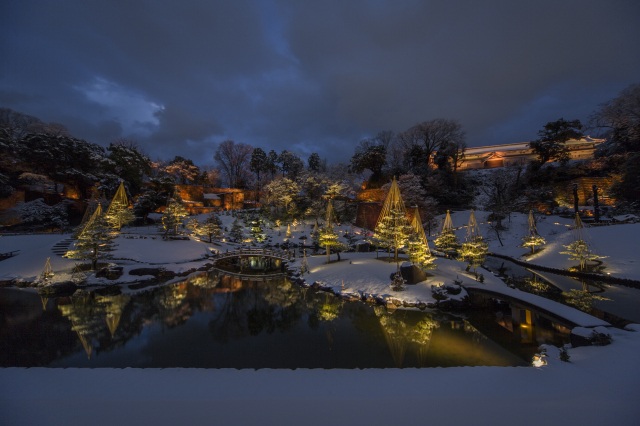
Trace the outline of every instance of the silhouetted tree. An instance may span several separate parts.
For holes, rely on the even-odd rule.
[[[369,182],[374,183],[379,183],[383,177],[382,171],[386,164],[386,155],[387,151],[385,146],[367,139],[360,142],[353,157],[352,155],[350,166],[351,171],[355,173],[361,173],[365,170],[369,170],[373,173],[370,177]]]
[[[626,88],[615,98],[603,104],[600,108],[590,119],[590,128],[599,132],[599,135],[607,138],[607,142],[602,147],[603,154],[607,155],[615,153],[634,152],[640,151],[640,84],[635,84]]]
[[[548,162],[553,160],[565,164],[570,159],[568,149],[565,144],[568,140],[575,139],[579,139],[583,137],[582,131],[582,125],[579,120],[568,121],[561,118],[560,119],[546,124],[542,130],[538,132],[538,139],[529,143],[530,147],[537,156],[537,168]]]
[[[247,175],[249,168],[252,153],[254,148],[249,145],[241,143],[236,143],[231,140],[226,140],[219,145],[215,153],[214,157],[229,188],[244,188],[248,179]]]
[[[110,144],[107,150],[109,154],[108,158],[113,162],[112,172],[127,182],[131,194],[135,195],[139,193],[145,179],[151,172],[151,161],[146,155],[142,153],[139,147],[132,141],[121,139]]]
[[[309,156],[308,161],[308,169],[314,172],[320,172],[322,168],[322,161],[319,155],[319,154],[314,152]]]
[[[435,152],[450,144],[460,147],[464,144],[465,133],[462,127],[457,121],[448,119],[435,119],[417,124],[406,131],[399,134],[398,138],[405,151],[406,159],[411,159],[418,155],[420,163],[424,163],[425,167],[429,165],[433,160]],[[413,172],[422,174],[418,169]]]

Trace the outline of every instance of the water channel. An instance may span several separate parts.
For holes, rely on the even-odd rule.
[[[594,306],[595,310],[591,314],[602,317],[611,314],[616,318],[604,318],[613,321],[618,319],[622,322],[629,322],[640,323],[640,289],[614,284],[585,280],[581,280],[568,276],[528,269],[505,259],[488,256],[483,265],[492,271],[511,278],[515,282],[524,283],[525,287],[538,284],[538,288],[551,286],[551,291],[543,296],[561,301],[560,292],[566,292],[573,289],[580,290],[585,286],[589,291],[608,299],[603,301],[595,301]]]
[[[562,345],[568,338],[550,330],[538,333],[535,340],[507,330],[501,312],[479,311],[456,315],[439,312],[403,311],[388,312],[384,307],[342,300],[330,294],[294,285],[283,277],[267,280],[226,275],[219,272],[199,274],[179,283],[134,290],[125,286],[91,291],[80,291],[72,296],[46,299],[31,291],[12,288],[0,289],[0,366],[97,367],[153,367],[246,368],[375,368],[473,366],[481,365],[514,366],[530,365],[531,357],[543,340]]]

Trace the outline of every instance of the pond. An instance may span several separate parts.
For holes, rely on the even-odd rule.
[[[587,288],[591,292],[606,298],[606,300],[594,302],[594,309],[591,314],[604,319],[615,325],[622,325],[629,322],[640,323],[640,311],[637,307],[640,303],[640,289],[613,284],[588,280],[581,280],[568,276],[560,275],[549,272],[542,272],[526,268],[502,258],[488,256],[483,265],[492,271],[499,272],[504,276],[509,277],[516,286],[526,291],[532,292],[563,303],[562,292]]]
[[[393,312],[361,302],[347,302],[331,294],[297,286],[283,277],[266,281],[254,278],[243,278],[209,271],[179,283],[135,290],[126,287],[76,292],[74,296],[46,299],[31,291],[16,289],[0,289],[0,366],[97,367],[121,367],[275,368],[368,368],[530,365],[531,358],[541,341],[524,341],[499,324],[506,319],[499,313],[483,311],[459,315],[431,312],[397,310]],[[567,337],[540,333],[552,340],[561,342]]]

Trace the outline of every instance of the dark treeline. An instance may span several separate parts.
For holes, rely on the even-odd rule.
[[[289,216],[320,216],[327,199],[354,199],[364,181],[368,189],[383,188],[395,175],[408,204],[435,209],[481,207],[492,210],[498,216],[546,203],[554,204],[553,184],[585,176],[611,177],[614,183],[610,190],[621,206],[636,209],[640,194],[640,85],[632,85],[594,112],[588,123],[560,118],[544,125],[530,145],[537,157],[532,163],[503,168],[486,175],[461,173],[459,168],[465,157],[466,145],[464,128],[454,119],[435,119],[421,122],[401,132],[383,131],[358,143],[348,164],[329,164],[315,152],[305,160],[287,149],[280,153],[229,140],[217,144],[214,157],[215,167],[201,168],[190,159],[177,156],[173,159],[152,161],[133,140],[117,140],[105,147],[73,137],[62,124],[46,123],[37,118],[5,108],[0,108],[0,200],[8,198],[20,187],[47,187],[52,193],[73,191],[75,200],[87,200],[97,194],[109,198],[122,180],[138,217],[145,217],[175,195],[175,184],[187,184],[255,190],[257,201],[273,210]],[[586,135],[606,138],[593,159],[570,162],[564,142]],[[350,220],[353,210],[337,208],[338,219]],[[487,201],[482,207],[472,205],[478,194],[484,190]]]

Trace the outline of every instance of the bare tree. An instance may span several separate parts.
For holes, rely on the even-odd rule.
[[[46,125],[40,119],[13,110],[8,108],[0,108],[0,128],[5,130],[13,141],[16,141],[27,135],[28,133],[32,132],[34,128]]]
[[[242,188],[246,186],[248,178],[249,165],[254,148],[248,144],[236,143],[231,140],[226,140],[219,145],[214,157],[229,188]]]
[[[636,151],[638,151],[638,143],[640,140],[640,84],[634,84],[625,89],[615,98],[601,105],[599,110],[590,118],[589,125],[589,129],[597,132],[599,136],[605,136],[608,140],[606,146],[607,150],[606,154]]]
[[[450,144],[454,146],[464,146],[465,133],[460,124],[456,120],[442,119],[433,119],[435,120],[426,121],[416,125],[398,135],[399,140],[406,153],[411,153],[412,156],[421,155],[420,159],[425,166],[429,166],[433,160],[434,154],[440,149]]]

